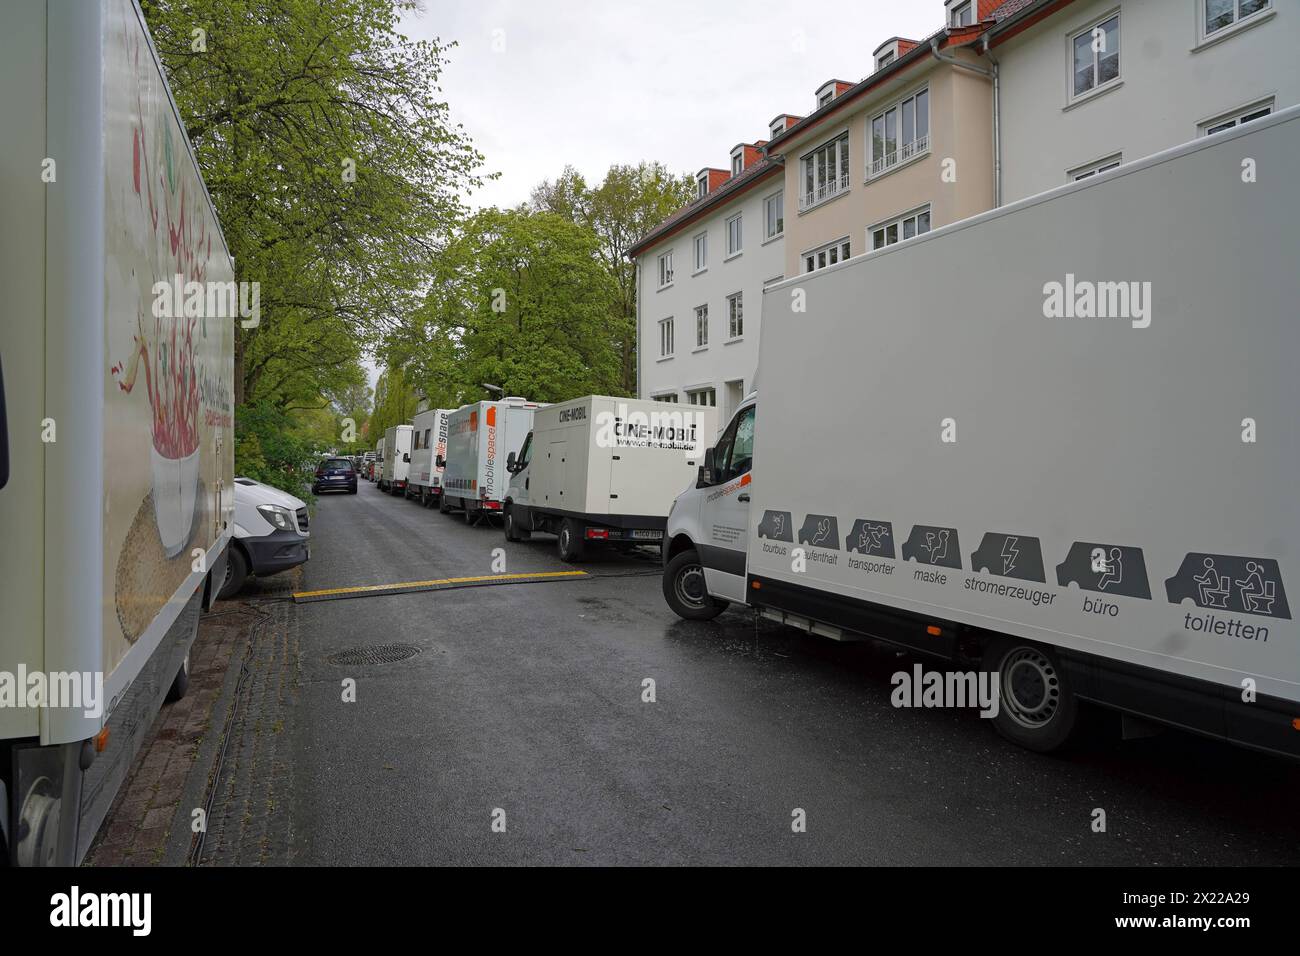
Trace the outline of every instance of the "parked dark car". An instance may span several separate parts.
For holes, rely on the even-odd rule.
[[[351,494],[357,494],[357,472],[351,460],[347,458],[336,457],[324,460],[317,466],[312,490],[314,494],[320,494],[325,491],[346,491]]]

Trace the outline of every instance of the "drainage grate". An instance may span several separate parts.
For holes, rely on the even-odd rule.
[[[335,665],[352,666],[394,663],[411,658],[421,652],[418,647],[406,644],[380,644],[353,648],[338,652],[329,656],[329,662]]]

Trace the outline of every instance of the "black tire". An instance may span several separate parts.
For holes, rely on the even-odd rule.
[[[519,528],[512,506],[506,505],[503,515],[503,526],[506,539],[513,542],[531,540],[531,530]]]
[[[358,493],[358,486],[353,486],[349,488],[348,493],[354,495]]]
[[[568,563],[578,563],[583,560],[585,551],[582,526],[572,519],[563,519],[557,537],[557,548],[560,559]]]
[[[1031,751],[1047,753],[1061,749],[1069,742],[1078,725],[1079,704],[1054,653],[1042,645],[1020,639],[998,638],[990,645],[985,654],[982,669],[999,675],[999,711],[993,719],[994,727],[1004,738]]]
[[[218,599],[224,600],[232,598],[241,590],[249,574],[248,562],[240,548],[232,546],[228,551],[226,575],[218,595]]]
[[[702,567],[696,550],[690,549],[680,553],[670,560],[664,570],[662,581],[662,590],[667,603],[674,612],[686,620],[700,621],[711,620],[728,608],[730,602],[710,597],[706,590]]]
[[[447,497],[445,493],[439,498],[438,512],[445,515],[450,513],[451,508],[447,500]]]
[[[189,654],[187,654],[170,687],[165,698],[166,702],[170,703],[178,701],[184,698],[188,690],[189,684],[189,669],[190,663]]]

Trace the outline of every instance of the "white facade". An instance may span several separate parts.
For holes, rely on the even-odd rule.
[[[762,290],[765,284],[784,277],[783,228],[791,201],[782,195],[784,177],[779,169],[755,174],[757,181],[740,189],[734,200],[720,202],[704,216],[684,225],[651,246],[638,257],[638,378],[640,398],[717,406],[720,424],[725,423],[749,390],[757,367]],[[766,208],[770,201],[780,202],[782,231],[769,238]],[[673,258],[670,281],[661,284],[661,259],[668,254]],[[729,254],[727,245],[735,240],[734,218],[740,215],[740,249]],[[704,241],[705,264],[697,269],[696,248],[699,240]],[[739,322],[735,321],[733,301],[739,296]],[[702,321],[696,313],[702,307],[708,310]]]
[[[1091,171],[1140,158],[1189,141],[1237,118],[1300,103],[1300,71],[1294,61],[1300,42],[1300,6],[1292,0],[1101,0],[1074,3],[992,49],[1000,64],[1003,202],[1011,202],[1061,185]],[[1118,62],[1089,62],[1094,26],[1104,26],[1118,16]],[[1075,38],[1080,40],[1080,72],[1076,86]],[[1113,30],[1103,29],[1101,46],[1113,46]],[[1114,51],[1097,50],[1100,58]]]

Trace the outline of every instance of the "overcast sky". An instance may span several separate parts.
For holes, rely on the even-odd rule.
[[[491,170],[502,174],[471,198],[471,205],[513,205],[526,200],[533,186],[572,164],[591,179],[598,179],[611,164],[658,160],[674,171],[693,173],[704,166],[729,167],[729,149],[740,142],[767,138],[767,122],[782,112],[805,115],[813,109],[815,89],[831,77],[857,82],[871,71],[871,52],[894,35],[920,39],[941,27],[944,15],[943,0],[863,0],[832,6],[770,0],[702,4],[696,0],[600,0],[535,0],[531,2],[424,0],[424,13],[406,18],[403,29],[414,38],[457,40],[441,83],[455,121],[463,124]]]

